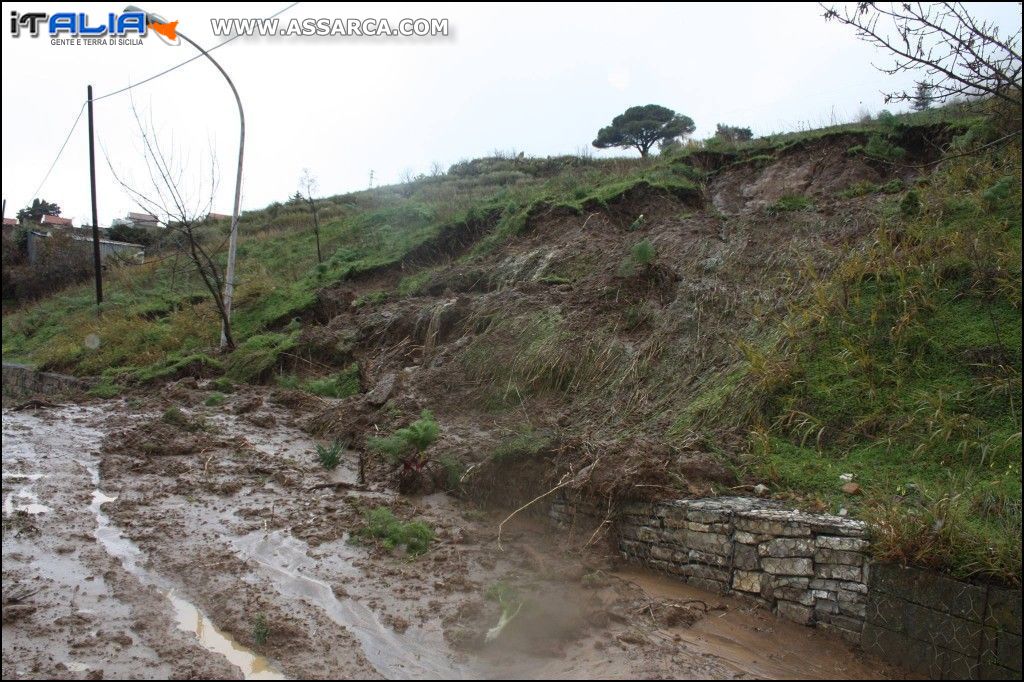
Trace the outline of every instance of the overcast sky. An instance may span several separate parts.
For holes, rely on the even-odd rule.
[[[378,185],[398,181],[404,171],[427,172],[435,162],[444,166],[501,149],[541,156],[570,153],[589,147],[598,129],[629,106],[657,102],[694,118],[697,138],[713,135],[716,122],[745,125],[762,134],[850,121],[862,110],[883,109],[882,91],[908,85],[878,73],[871,64],[885,59],[843,26],[824,22],[817,4],[539,4],[480,5],[446,4],[301,3],[281,17],[448,18],[451,36],[434,38],[241,38],[214,53],[235,81],[245,105],[247,125],[243,209],[259,208],[293,194],[304,167],[317,176],[323,196],[366,188],[372,168]],[[50,3],[5,3],[2,51],[2,178],[8,218],[31,200],[80,108],[89,82],[99,95],[142,80],[193,55],[193,47],[166,45],[151,34],[140,46],[53,46],[46,36],[13,38],[8,24],[10,13],[46,10]],[[237,110],[225,81],[207,60],[201,59],[132,91],[137,108],[153,119],[165,144],[174,146],[195,172],[214,148],[222,178],[213,210],[230,214],[238,130]],[[114,180],[104,153],[122,176],[139,183],[146,176],[128,94],[96,102],[98,201],[101,226],[136,207]],[[39,195],[60,205],[76,224],[89,221],[87,130],[84,116]],[[205,46],[214,45],[210,18],[267,16],[289,3],[165,3],[143,7],[180,22],[178,28]],[[1021,26],[1018,3],[977,3],[972,11],[1008,29]],[[122,8],[121,4],[60,4],[61,11],[84,11],[96,20]]]

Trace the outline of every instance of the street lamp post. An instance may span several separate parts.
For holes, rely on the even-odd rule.
[[[238,108],[240,124],[239,146],[234,201],[230,232],[228,258],[226,270],[223,297],[225,319],[222,323],[220,346],[227,346],[227,324],[231,317],[238,229],[245,135],[245,117],[239,94],[231,79],[221,65],[202,47],[178,30],[176,35],[191,45],[210,60],[227,81],[235,97]],[[136,6],[127,6],[124,12],[142,12],[145,16],[147,25],[153,22],[160,23],[168,23],[159,15],[147,12]]]

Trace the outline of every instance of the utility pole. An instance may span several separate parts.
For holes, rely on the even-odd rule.
[[[95,277],[96,299],[97,307],[103,302],[102,280],[102,273],[97,203],[94,137],[93,99],[92,86],[87,87],[88,113],[89,157],[92,212],[93,254]]]

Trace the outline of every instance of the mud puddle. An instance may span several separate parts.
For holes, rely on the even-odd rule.
[[[291,425],[294,415],[276,412],[272,427],[254,426],[238,415],[203,409],[201,395],[182,408],[204,428],[169,431],[158,412],[141,415],[116,402],[97,408],[68,407],[31,413],[4,413],[3,495],[12,512],[4,515],[4,677],[248,679],[313,678],[684,678],[888,676],[893,671],[860,658],[840,641],[647,572],[615,570],[611,556],[582,556],[544,524],[516,520],[505,528],[502,550],[497,549],[495,530],[503,515],[471,508],[442,494],[410,499],[384,489],[354,491],[332,483],[355,481],[357,461],[349,453],[337,470],[326,472],[316,459],[315,441]],[[370,510],[385,506],[398,520],[425,522],[436,536],[425,555],[415,557],[359,535]],[[692,599],[724,604],[724,609],[678,615]],[[485,636],[505,615],[513,616],[493,642]],[[35,515],[17,507],[34,504],[49,507]]]
[[[201,646],[210,652],[224,657],[230,664],[238,668],[246,680],[275,680],[286,679],[284,675],[275,670],[268,661],[237,642],[228,634],[221,631],[199,608],[175,593],[168,580],[143,567],[145,558],[137,546],[129,540],[112,524],[102,508],[103,504],[115,502],[118,498],[106,495],[97,487],[92,493],[90,508],[96,519],[95,537],[109,555],[119,560],[122,566],[144,584],[153,586],[163,593],[173,611],[173,617],[179,630],[193,634]],[[98,486],[100,482],[98,470],[95,464],[79,460],[79,464],[89,472],[93,485]]]
[[[863,679],[877,677],[887,671],[857,658],[851,646],[837,639],[803,626],[776,618],[764,610],[753,607],[734,599],[712,595],[668,577],[639,568],[628,567],[616,572],[617,577],[636,585],[653,599],[699,600],[724,607],[720,610],[714,610],[705,618],[686,628],[664,628],[665,633],[699,654],[714,656],[737,673],[763,679]]]
[[[255,533],[234,542],[240,556],[254,561],[270,579],[278,593],[285,598],[303,600],[322,610],[336,623],[354,634],[368,660],[381,675],[389,679],[461,679],[467,673],[464,668],[453,664],[444,653],[446,647],[442,641],[428,642],[412,633],[400,634],[383,624],[378,616],[363,603],[348,597],[338,598],[329,584],[315,577],[316,563],[308,554],[308,545],[277,530],[271,534]],[[342,572],[350,577],[359,577],[362,572],[343,561]],[[358,553],[344,550],[344,543],[337,543],[343,557],[347,554],[353,560]]]

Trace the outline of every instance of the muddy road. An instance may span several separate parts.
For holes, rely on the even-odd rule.
[[[618,565],[611,553],[574,548],[538,520],[517,519],[505,527],[500,550],[495,537],[502,514],[474,508],[442,494],[408,499],[382,487],[356,485],[357,454],[346,451],[338,468],[328,472],[317,463],[316,443],[295,424],[298,416],[259,393],[232,394],[223,405],[209,406],[187,392],[145,409],[134,399],[3,412],[3,678],[105,679],[470,678],[795,678],[902,677],[900,671],[863,657],[837,638],[773,618],[742,603],[700,592],[665,577]],[[416,557],[363,535],[367,511],[384,507],[402,521],[423,521],[436,536],[426,553]]]

